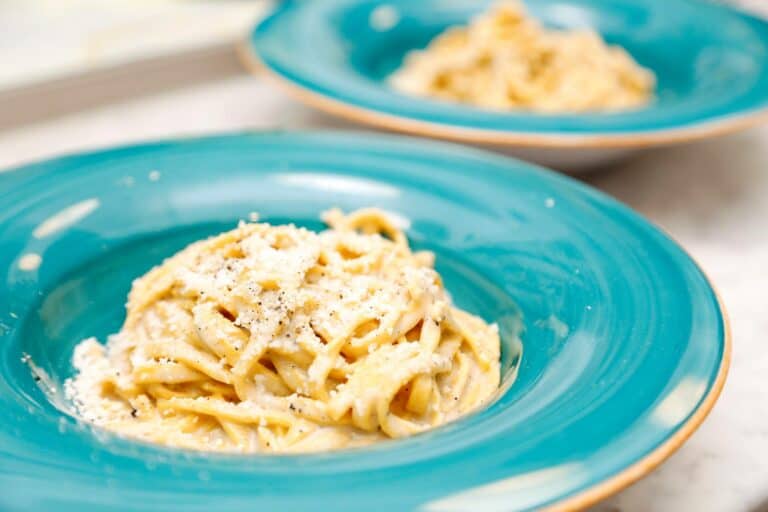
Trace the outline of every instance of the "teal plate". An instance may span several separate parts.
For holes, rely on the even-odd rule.
[[[746,126],[766,117],[768,110],[768,23],[723,5],[700,0],[529,0],[528,11],[548,26],[560,28],[593,28],[610,43],[625,47],[641,64],[653,70],[658,78],[657,99],[646,108],[626,112],[550,115],[522,112],[495,112],[447,102],[408,97],[390,89],[384,79],[401,64],[404,55],[412,49],[423,48],[434,36],[450,26],[466,24],[471,16],[489,7],[493,0],[285,0],[253,30],[242,51],[248,62],[259,62],[301,99],[333,113],[380,126],[420,134],[481,143],[565,147],[626,147],[675,142],[709,136]]]
[[[604,497],[643,475],[677,448],[708,414],[725,380],[729,348],[727,330],[716,296],[702,272],[674,242],[620,203],[572,180],[514,160],[447,144],[353,133],[249,133],[138,145],[55,159],[0,174],[0,411],[0,511],[110,511],[373,510],[521,510],[553,505],[560,509],[579,508]],[[70,416],[61,385],[73,372],[69,359],[74,345],[86,336],[104,337],[120,328],[131,280],[193,240],[227,229],[254,210],[269,222],[293,221],[317,230],[319,212],[334,205],[346,210],[373,205],[400,214],[414,245],[436,251],[438,268],[458,305],[500,324],[505,384],[517,379],[489,408],[428,433],[367,448],[309,455],[209,455],[132,442],[83,425]],[[517,338],[521,336],[524,352],[521,360]]]

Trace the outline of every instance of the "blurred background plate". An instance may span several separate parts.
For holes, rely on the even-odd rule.
[[[642,65],[653,70],[658,78],[657,100],[646,108],[627,112],[554,115],[482,110],[462,105],[408,97],[391,90],[384,81],[410,49],[422,48],[436,35],[451,25],[466,24],[471,16],[489,7],[491,0],[420,1],[394,0],[286,0],[278,5],[275,12],[254,29],[243,51],[246,60],[255,68],[259,62],[301,100],[337,115],[385,128],[503,148],[521,156],[561,168],[576,170],[607,163],[626,154],[628,149],[693,140],[743,128],[766,118],[768,103],[768,23],[727,6],[698,0],[541,0],[527,4],[530,13],[552,28],[593,28],[609,42],[626,48]]]
[[[526,510],[554,504],[561,509],[581,508],[613,493],[647,473],[679,447],[706,417],[723,387],[730,354],[730,336],[718,300],[706,277],[679,246],[624,205],[569,178],[514,160],[453,145],[399,137],[343,133],[249,133],[156,142],[70,156],[30,165],[0,174],[0,273],[3,277],[0,316],[0,511],[51,510],[70,512],[177,509],[192,512],[259,510]],[[464,419],[418,436],[361,449],[309,455],[261,456],[203,455],[132,442],[84,427],[69,416],[61,385],[72,373],[71,348],[85,336],[103,337],[119,329],[131,280],[193,240],[227,229],[256,210],[266,222],[292,222],[318,229],[318,213],[335,205],[347,210],[374,205],[401,215],[414,246],[436,251],[437,267],[459,306],[499,324],[506,383],[511,380],[519,334],[525,350],[515,383],[492,405]],[[32,374],[24,353],[36,367]]]

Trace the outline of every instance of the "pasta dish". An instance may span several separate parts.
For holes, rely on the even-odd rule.
[[[78,373],[66,383],[66,389],[81,419],[131,438],[191,449],[246,452],[304,452],[363,445],[380,440],[411,435],[453,420],[487,402],[500,384],[498,327],[453,306],[434,267],[433,253],[411,250],[404,234],[388,216],[377,209],[362,209],[346,215],[335,209],[323,214],[330,229],[318,233],[291,225],[242,222],[236,229],[190,245],[134,282],[128,298],[126,319],[121,330],[102,345],[90,337],[76,347],[72,361]]]
[[[390,76],[389,82],[395,89],[408,94],[465,103],[489,109],[523,109],[547,112],[573,112],[593,110],[620,110],[640,107],[651,101],[656,79],[651,71],[642,67],[621,47],[607,45],[598,34],[591,30],[558,31],[545,29],[534,19],[527,16],[520,2],[508,1],[495,5],[490,11],[479,16],[466,27],[450,28],[435,38],[425,50],[409,52],[400,69]]]

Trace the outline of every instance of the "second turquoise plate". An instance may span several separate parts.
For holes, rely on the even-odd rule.
[[[657,99],[646,108],[628,112],[548,115],[518,111],[495,112],[452,103],[411,97],[395,92],[384,81],[400,64],[407,51],[424,47],[433,37],[450,26],[466,24],[472,16],[489,7],[494,0],[286,0],[250,34],[244,53],[249,61],[258,61],[302,100],[333,113],[378,126],[425,135],[479,143],[514,146],[602,149],[602,154],[576,155],[582,160],[595,161],[612,157],[604,148],[648,146],[711,136],[755,123],[768,116],[768,23],[726,6],[702,0],[533,0],[526,3],[529,12],[548,26],[567,29],[590,28],[601,34],[608,42],[624,47],[644,66],[652,69],[658,77]],[[560,157],[564,166],[574,165],[573,151],[569,161]],[[547,154],[535,153],[532,158],[551,160]]]
[[[619,490],[655,467],[688,437],[711,409],[725,380],[729,350],[728,332],[716,295],[698,267],[674,242],[620,203],[574,181],[521,162],[455,146],[401,138],[348,133],[245,133],[232,135],[151,143],[60,158],[0,173],[0,510],[74,512],[183,510],[187,512],[262,510],[529,510],[549,506],[559,510],[581,508]],[[509,382],[517,365],[518,378],[493,405],[457,422],[414,437],[360,449],[308,455],[204,455],[129,441],[83,425],[70,416],[61,385],[73,372],[70,359],[74,344],[88,336],[104,337],[120,328],[131,281],[189,242],[228,229],[255,210],[271,223],[292,221],[318,230],[320,212],[334,205],[346,210],[373,205],[399,214],[415,246],[436,251],[438,269],[458,305],[500,325],[505,381]],[[525,347],[520,361],[517,336]]]

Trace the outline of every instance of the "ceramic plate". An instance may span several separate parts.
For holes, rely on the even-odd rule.
[[[658,76],[657,100],[645,109],[609,114],[546,115],[521,112],[496,112],[445,102],[405,96],[390,89],[384,79],[399,66],[408,50],[422,48],[446,27],[467,23],[470,17],[492,5],[492,0],[287,0],[280,2],[274,13],[254,29],[243,52],[248,62],[258,61],[302,100],[333,113],[378,126],[431,136],[498,145],[559,148],[566,154],[557,161],[571,166],[616,156],[616,149],[695,139],[746,126],[766,117],[768,102],[768,23],[725,6],[700,0],[540,0],[528,2],[528,11],[551,28],[593,28],[609,42],[623,46],[643,65],[653,70]],[[552,150],[537,157],[552,156]]]
[[[676,244],[623,205],[572,180],[514,160],[446,144],[351,133],[308,134],[254,133],[152,143],[60,158],[0,174],[0,466],[0,510],[112,511],[371,510],[523,510],[551,506],[563,510],[586,506],[639,478],[673,452],[704,419],[724,383],[729,351],[728,333],[717,298],[702,272]],[[436,251],[438,269],[459,306],[500,324],[505,382],[518,378],[490,407],[457,422],[411,438],[360,449],[309,455],[204,455],[129,441],[80,424],[69,415],[61,384],[74,372],[69,360],[73,346],[85,336],[104,336],[119,329],[131,280],[193,240],[228,229],[255,210],[271,223],[291,221],[319,230],[318,213],[334,205],[346,209],[375,205],[398,214],[415,246]],[[517,338],[525,346],[520,359]]]

